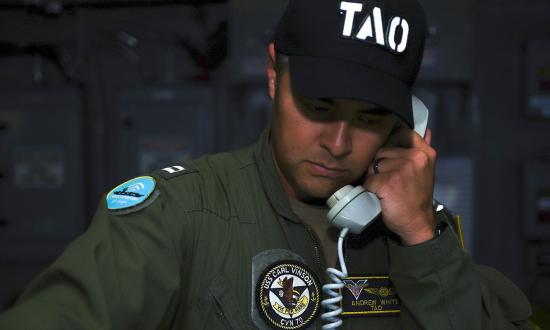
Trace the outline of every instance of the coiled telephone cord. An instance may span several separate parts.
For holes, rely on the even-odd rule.
[[[349,228],[343,228],[340,232],[338,240],[338,256],[341,267],[341,271],[335,268],[327,268],[327,273],[332,282],[324,285],[322,289],[325,294],[328,298],[324,299],[321,303],[322,307],[326,310],[321,316],[322,322],[330,322],[322,326],[322,329],[337,329],[343,323],[340,317],[342,310],[339,303],[343,300],[340,291],[344,286],[343,281],[348,275],[343,254],[343,245],[344,239],[349,232]]]

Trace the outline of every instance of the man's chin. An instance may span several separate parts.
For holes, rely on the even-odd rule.
[[[301,199],[307,202],[312,202],[315,204],[319,204],[322,200],[322,204],[333,194],[342,187],[346,185],[344,182],[340,184],[335,184],[329,185],[325,184],[321,185],[309,185],[305,187],[307,188],[302,190],[303,194],[302,193]]]

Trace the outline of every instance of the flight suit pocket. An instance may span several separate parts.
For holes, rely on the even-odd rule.
[[[208,289],[214,300],[214,307],[218,315],[221,319],[228,329],[253,329],[246,316],[243,312],[248,310],[247,306],[243,306],[243,302],[238,301],[238,300],[229,286],[225,277],[220,275],[218,275],[212,282]]]

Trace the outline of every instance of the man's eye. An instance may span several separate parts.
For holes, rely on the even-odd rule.
[[[315,105],[311,106],[312,109],[317,112],[329,112],[330,110],[330,108],[322,106],[313,106]]]
[[[358,117],[360,123],[365,124],[369,125],[377,123],[379,120],[379,119],[369,114],[363,114]]]
[[[306,108],[306,112],[308,117],[313,120],[321,122],[325,122],[332,121],[335,117],[338,114],[330,107],[322,105],[308,104]]]

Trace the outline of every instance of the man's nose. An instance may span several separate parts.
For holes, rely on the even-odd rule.
[[[321,138],[321,146],[325,149],[330,153],[332,157],[337,158],[341,158],[345,157],[350,154],[352,150],[351,133],[351,128],[349,124],[346,120],[340,120],[326,125]]]

